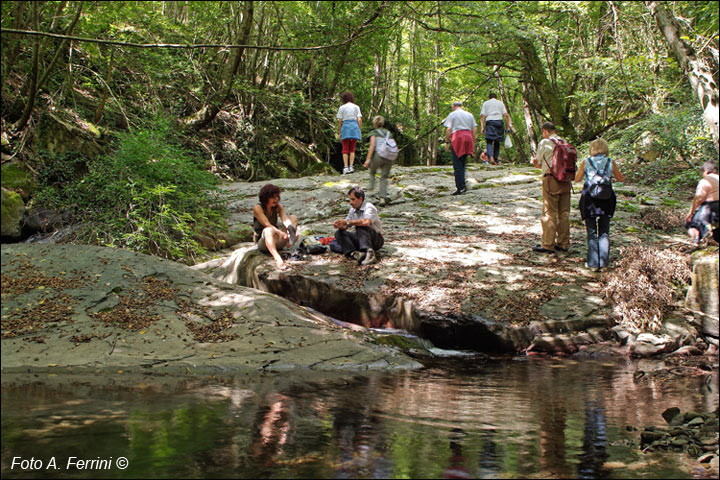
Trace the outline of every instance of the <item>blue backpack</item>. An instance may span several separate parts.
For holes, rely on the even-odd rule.
[[[611,198],[613,193],[611,177],[612,171],[612,160],[608,158],[603,170],[600,172],[590,156],[586,161],[586,175],[588,186],[588,193],[591,198],[599,200],[606,200]],[[592,168],[592,173],[587,171],[587,167],[588,163]]]

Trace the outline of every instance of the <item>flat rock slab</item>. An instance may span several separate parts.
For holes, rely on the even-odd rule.
[[[601,296],[604,276],[584,269],[586,234],[577,207],[579,191],[572,195],[570,252],[555,255],[535,254],[530,248],[540,241],[542,200],[540,170],[529,167],[473,165],[468,165],[468,193],[453,197],[454,185],[451,166],[421,167],[393,167],[388,191],[393,203],[380,209],[386,242],[375,265],[361,266],[334,253],[306,257],[299,261],[288,261],[289,269],[277,272],[270,257],[257,254],[249,243],[238,247],[243,254],[228,249],[223,257],[195,267],[216,277],[276,293],[345,321],[349,321],[370,327],[398,327],[423,336],[443,329],[454,331],[452,343],[463,339],[468,348],[486,348],[489,339],[472,339],[467,336],[494,336],[498,345],[518,349],[529,347],[534,336],[549,331],[565,332],[613,325],[611,308]],[[250,223],[259,190],[265,183],[274,183],[282,188],[282,204],[301,220],[301,234],[333,236],[332,220],[346,216],[348,209],[347,192],[353,185],[368,187],[368,171],[358,171],[354,174],[228,184],[224,186],[234,223]],[[618,208],[611,227],[612,256],[621,248],[640,241],[662,245],[684,241],[682,230],[673,235],[647,228],[637,221],[645,204],[660,203],[644,197],[644,205],[633,186],[618,184]],[[366,194],[373,202],[373,191]]]
[[[221,282],[191,268],[166,260],[123,250],[89,246],[12,244],[2,246],[2,373],[46,370],[155,372],[160,373],[233,373],[238,371],[303,369],[324,370],[385,370],[419,368],[420,364],[391,347],[377,345],[368,332],[358,332],[342,328],[323,314],[268,293]]]

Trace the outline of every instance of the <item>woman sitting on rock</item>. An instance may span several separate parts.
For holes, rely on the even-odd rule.
[[[280,188],[272,184],[267,184],[259,191],[259,199],[260,203],[253,207],[254,216],[253,227],[255,233],[254,238],[260,251],[271,254],[275,260],[278,268],[284,268],[286,264],[278,252],[282,249],[295,243],[298,221],[295,215],[288,216],[284,208],[280,203]],[[282,223],[278,226],[278,218]]]

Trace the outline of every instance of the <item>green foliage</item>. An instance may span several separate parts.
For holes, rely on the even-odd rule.
[[[623,131],[617,141],[613,142],[610,152],[616,151],[615,157],[628,157],[632,160],[625,165],[631,182],[652,185],[659,189],[674,192],[681,191],[690,192],[701,176],[699,167],[705,160],[717,157],[711,138],[707,135],[701,112],[696,105],[684,108],[675,106],[666,112],[652,114]]]
[[[68,172],[51,166],[48,170],[56,172],[55,179],[61,178],[62,182],[47,182],[37,200],[55,208],[69,208],[84,220],[85,229],[79,236],[91,242],[156,254],[175,259],[194,256],[205,251],[193,238],[202,232],[220,227],[222,210],[210,195],[216,181],[203,165],[178,144],[169,122],[160,118],[153,122],[155,129],[121,134],[115,151],[89,163],[87,173],[74,180],[68,179]],[[68,165],[68,162],[54,161],[50,165]]]

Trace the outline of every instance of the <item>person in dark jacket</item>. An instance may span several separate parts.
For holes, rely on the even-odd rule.
[[[609,199],[601,200],[592,198],[589,193],[590,184],[589,180],[596,172],[612,172],[611,176],[620,182],[625,179],[615,163],[608,156],[609,151],[607,142],[602,137],[590,142],[590,157],[581,163],[576,173],[575,182],[585,181],[582,191],[579,206],[582,218],[586,225],[588,250],[587,255],[586,267],[596,272],[609,266],[609,257],[610,243],[609,239],[610,225],[610,220],[614,214],[616,206],[616,196],[613,190]]]

